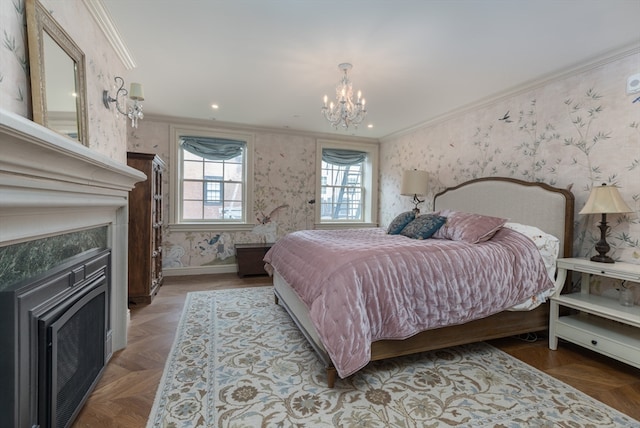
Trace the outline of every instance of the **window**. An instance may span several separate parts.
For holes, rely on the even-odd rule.
[[[224,197],[223,196],[223,176],[205,176],[203,194],[204,192],[204,205],[222,205]]]
[[[376,144],[356,143],[343,143],[324,141],[319,141],[317,154],[319,161],[318,180],[317,216],[317,224],[329,223],[333,224],[342,223],[352,224],[357,223],[367,224],[376,222],[377,212],[377,166],[378,148]]]
[[[170,221],[172,227],[184,230],[231,229],[244,230],[237,226],[247,224],[247,218],[251,218],[252,206],[250,199],[252,183],[246,178],[252,176],[250,169],[253,138],[250,134],[219,132],[208,129],[180,128],[172,126],[172,139],[174,158],[178,160],[172,169],[171,194],[174,195]]]
[[[358,159],[351,164],[343,165],[324,160],[333,149],[325,149],[323,152],[323,159],[321,168],[322,172],[321,196],[320,200],[321,220],[349,220],[362,221],[362,206],[363,202],[362,197],[363,192],[362,181],[363,164],[366,156],[366,153],[356,151],[351,153]],[[346,151],[340,151],[344,153],[349,153]]]

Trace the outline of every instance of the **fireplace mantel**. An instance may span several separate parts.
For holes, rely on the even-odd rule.
[[[0,246],[6,246],[70,232],[106,225],[109,229],[109,240],[112,252],[112,275],[111,314],[113,322],[113,350],[122,349],[126,344],[127,306],[127,262],[128,192],[134,187],[135,183],[147,179],[144,174],[16,114],[0,109]]]

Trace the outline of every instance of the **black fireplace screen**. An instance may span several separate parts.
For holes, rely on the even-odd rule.
[[[109,305],[111,290],[110,249],[96,248],[74,256],[50,271],[0,289],[0,427],[25,428],[65,428],[70,426],[99,379],[106,364],[110,326]]]
[[[46,350],[47,356],[40,360],[45,366],[39,372],[41,391],[40,421],[47,421],[46,426],[64,428],[71,422],[104,367],[105,345],[105,314],[106,282],[104,277],[92,285],[84,289],[90,291],[68,308],[57,308],[39,320],[39,337],[41,350]]]

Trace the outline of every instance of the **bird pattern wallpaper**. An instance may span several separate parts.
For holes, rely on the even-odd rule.
[[[615,185],[633,212],[608,216],[609,230],[606,238],[611,247],[609,254],[616,260],[640,265],[640,103],[636,102],[637,94],[626,94],[626,79],[638,71],[640,63],[640,48],[623,57],[540,85],[529,90],[454,114],[444,120],[422,126],[402,134],[383,139],[380,152],[381,224],[388,224],[398,213],[410,208],[410,200],[398,195],[402,171],[415,168],[429,172],[431,194],[427,196],[427,205],[434,195],[445,188],[474,178],[494,176],[501,176],[546,183],[558,187],[570,189],[575,197],[575,227],[574,256],[589,257],[595,254],[594,245],[600,239],[599,215],[579,215],[589,195],[591,187],[603,184]],[[596,291],[616,296],[621,284],[594,277],[592,284]],[[634,289],[636,303],[640,301],[640,285],[626,283]]]

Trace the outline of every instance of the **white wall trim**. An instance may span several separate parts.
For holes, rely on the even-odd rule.
[[[172,276],[201,275],[212,274],[235,273],[238,271],[237,264],[226,264],[228,265],[206,266],[197,266],[177,268],[163,268],[163,276],[167,277]]]
[[[136,64],[120,33],[115,25],[111,16],[101,0],[83,0],[83,2],[113,48],[127,70],[131,70],[135,68]]]
[[[421,128],[435,125],[465,113],[487,107],[502,100],[520,95],[553,82],[573,76],[619,60],[632,55],[640,53],[640,47],[636,42],[616,50],[610,51],[604,54],[597,55],[587,60],[552,73],[547,74],[530,81],[505,90],[474,102],[460,107],[434,118],[419,123],[410,127],[395,132],[380,138],[380,142],[384,143]]]
[[[348,135],[341,135],[301,130],[289,128],[280,128],[238,123],[204,119],[180,117],[150,113],[145,113],[144,118],[145,122],[152,121],[173,124],[183,126],[195,126],[228,131],[236,131],[258,133],[265,133],[300,136],[310,138],[316,138],[332,140],[338,138],[342,141],[360,142],[367,143],[377,143],[380,141],[376,138]]]

